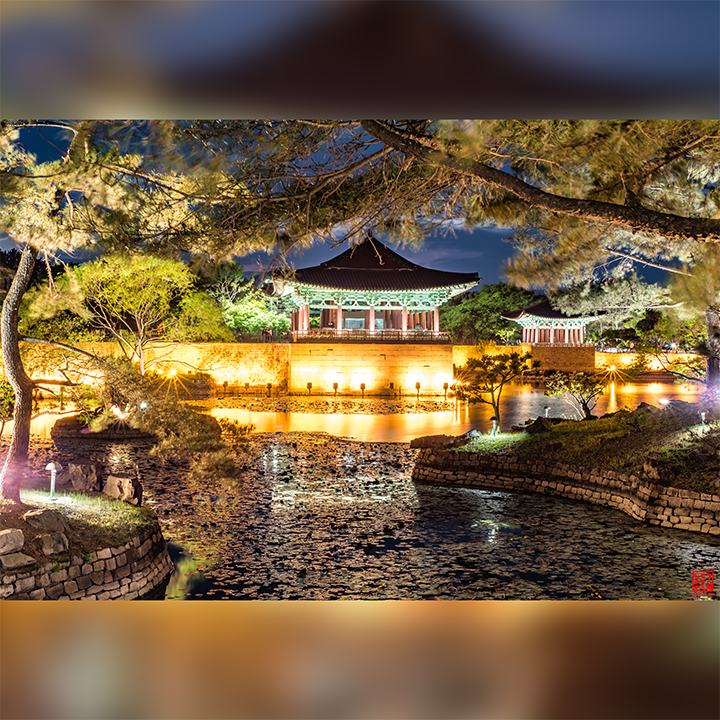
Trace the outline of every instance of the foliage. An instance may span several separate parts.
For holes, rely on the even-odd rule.
[[[500,426],[500,400],[502,391],[506,384],[521,376],[525,370],[540,367],[539,361],[532,361],[530,352],[521,356],[517,353],[502,353],[485,355],[468,359],[467,363],[458,370],[458,374],[454,389],[458,398],[471,403],[481,402],[492,405],[498,428]],[[483,395],[490,395],[488,400]]]
[[[546,389],[543,395],[551,397],[563,395],[565,400],[577,411],[581,419],[593,419],[592,411],[596,405],[597,399],[603,393],[609,382],[610,378],[606,375],[595,373],[573,373],[557,372],[545,380]]]
[[[119,420],[129,425],[154,435],[158,442],[151,452],[164,458],[171,457],[191,458],[191,476],[197,477],[204,472],[210,472],[233,483],[237,483],[239,471],[232,457],[234,452],[245,452],[247,437],[253,430],[252,426],[225,427],[230,446],[223,439],[223,429],[213,417],[193,411],[188,405],[180,401],[169,385],[172,381],[148,373],[141,375],[126,358],[113,359],[109,358],[102,361],[105,381],[96,394],[97,407],[90,421],[92,430],[100,430]]]
[[[515,322],[501,319],[501,313],[522,308],[540,300],[534,293],[503,283],[484,285],[478,291],[465,293],[451,299],[440,307],[440,328],[449,333],[453,343],[475,344],[484,340],[491,340],[506,344],[521,339],[521,327]]]
[[[651,308],[665,307],[670,301],[670,290],[659,285],[644,283],[634,272],[624,277],[609,275],[599,282],[586,282],[574,285],[552,295],[550,299],[553,307],[567,314],[596,317],[602,331],[604,327],[612,327],[616,330],[629,320],[638,320]]]
[[[5,419],[11,417],[13,412],[15,401],[14,393],[12,387],[4,376],[0,382],[0,418]]]
[[[193,289],[194,279],[188,267],[180,261],[144,255],[113,254],[69,270],[51,286],[45,285],[27,293],[24,313],[27,320],[42,329],[42,323],[60,316],[69,327],[88,327],[117,341],[125,356],[139,362],[142,374],[153,364],[146,361],[146,350],[151,344],[160,340],[190,341],[220,339],[227,340],[231,337],[222,320],[220,308],[208,295]],[[56,335],[53,331],[49,339],[65,341],[62,324]]]
[[[281,301],[270,297],[254,286],[251,280],[244,279],[244,267],[234,266],[223,271],[208,291],[218,300],[222,309],[222,316],[227,326],[238,332],[248,334],[256,334],[269,327],[276,333],[281,333],[292,329],[289,314],[283,307]]]

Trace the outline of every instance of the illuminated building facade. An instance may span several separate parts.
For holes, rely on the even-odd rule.
[[[439,331],[439,306],[453,296],[474,287],[481,280],[476,273],[459,273],[434,270],[411,263],[371,236],[321,265],[296,270],[293,277],[288,279],[273,279],[272,293],[281,297],[292,306],[292,331],[296,340],[314,339],[337,340],[363,339],[377,341],[402,341],[447,340],[447,336]],[[311,328],[311,314],[319,319],[319,327]]]
[[[585,327],[594,317],[570,316],[555,309],[550,305],[550,301],[546,299],[538,303],[515,311],[503,313],[502,318],[514,321],[522,326],[522,342],[534,345],[542,344],[563,345],[584,345]]]

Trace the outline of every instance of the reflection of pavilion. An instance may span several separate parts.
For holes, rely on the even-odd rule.
[[[580,345],[584,343],[584,336],[585,326],[595,318],[582,316],[570,316],[553,308],[548,300],[546,299],[538,303],[515,311],[503,313],[502,318],[515,321],[522,326],[522,342],[531,344]]]
[[[318,266],[298,269],[290,280],[273,279],[274,293],[279,294],[292,306],[292,330],[296,339],[415,341],[428,339],[447,340],[446,334],[439,332],[439,306],[451,297],[472,287],[479,282],[478,273],[456,273],[429,269],[409,262],[371,236],[336,257]],[[311,314],[319,318],[319,329],[311,328],[310,321]]]

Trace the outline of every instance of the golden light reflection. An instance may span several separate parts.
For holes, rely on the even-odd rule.
[[[607,389],[609,396],[607,412],[615,412],[619,409],[617,400],[616,385],[614,381],[610,383]]]

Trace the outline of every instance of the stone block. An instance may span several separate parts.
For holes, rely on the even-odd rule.
[[[63,593],[64,589],[62,584],[57,584],[46,588],[46,593],[49,598],[54,600],[59,598]]]
[[[76,565],[71,565],[68,569],[68,575],[70,579],[74,579],[78,578],[81,574],[81,568]]]
[[[78,591],[78,586],[75,580],[69,580],[64,583],[64,589],[67,594],[71,595]]]
[[[43,600],[46,596],[46,592],[44,588],[40,588],[30,593],[30,599],[35,600]]]
[[[15,528],[0,531],[0,555],[5,555],[17,552],[24,546],[24,536],[22,530]]]
[[[105,569],[105,561],[103,560],[97,560],[93,565],[93,570],[96,571],[104,571]]]
[[[88,589],[92,584],[90,577],[84,575],[77,578],[76,581],[78,588],[84,590]]]
[[[68,540],[65,534],[61,532],[57,532],[51,534],[43,535],[38,538],[42,544],[42,550],[45,555],[51,555],[63,553],[67,551],[69,546]]]
[[[36,578],[33,576],[29,576],[18,580],[15,584],[15,593],[23,592],[27,592],[36,588]]]
[[[109,475],[103,488],[103,492],[111,497],[115,498],[133,505],[139,506],[142,504],[143,488],[139,479],[136,475],[128,473]]]
[[[97,553],[97,558],[102,560],[106,560],[112,557],[112,551],[108,548],[104,548],[106,549],[99,550]]]
[[[55,583],[67,581],[68,577],[67,570],[63,568],[61,570],[54,572],[50,574],[50,578],[51,582]]]
[[[68,463],[68,468],[58,476],[58,481],[67,485],[72,485],[73,489],[83,492],[92,492],[101,491],[103,486],[102,473],[102,465],[94,461],[77,461],[72,463]]]
[[[23,519],[34,528],[47,533],[62,532],[68,532],[69,528],[65,517],[58,511],[47,509],[40,509],[26,512],[23,516]]]
[[[25,567],[30,565],[35,564],[35,560],[31,557],[25,554],[18,552],[0,556],[0,565],[3,570],[13,570],[21,567]]]

